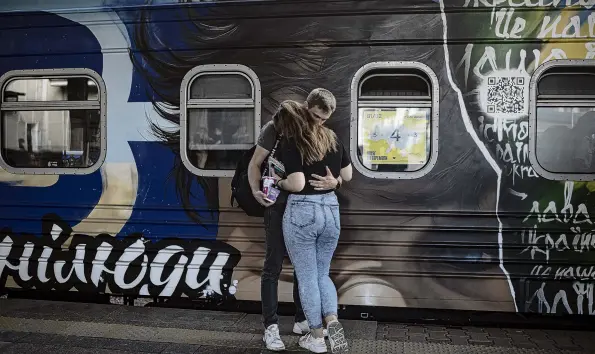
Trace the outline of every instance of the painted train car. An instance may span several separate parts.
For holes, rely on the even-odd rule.
[[[595,24],[594,0],[282,0],[226,1],[124,0],[44,1],[4,0],[0,4],[0,166],[0,288],[39,291],[77,291],[82,293],[215,300],[219,302],[260,301],[260,274],[265,250],[262,219],[249,217],[230,203],[230,181],[237,161],[255,142],[259,132],[283,99],[304,100],[311,88],[324,87],[335,93],[339,106],[328,124],[350,149],[356,176],[339,191],[343,231],[331,270],[341,305],[382,309],[386,307],[594,315],[595,253],[594,219],[595,213]],[[292,302],[292,272],[289,263],[280,276],[280,301]]]

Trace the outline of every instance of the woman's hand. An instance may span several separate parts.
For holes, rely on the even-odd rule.
[[[317,191],[332,190],[336,189],[339,182],[333,175],[329,168],[326,166],[327,176],[321,176],[314,174],[311,175],[316,180],[308,180],[309,184]]]
[[[274,204],[274,202],[272,202],[266,199],[266,195],[261,191],[256,190],[255,192],[253,189],[252,193],[257,202],[265,207],[268,207]]]

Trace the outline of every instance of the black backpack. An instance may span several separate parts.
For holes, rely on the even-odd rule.
[[[263,217],[264,213],[265,207],[259,203],[253,196],[251,187],[249,183],[248,174],[248,167],[257,146],[255,145],[243,155],[237,165],[231,184],[231,206],[234,206],[234,199],[238,205],[248,216],[257,217]],[[281,138],[278,136],[273,149],[265,159],[265,161],[261,167],[261,174],[263,177],[266,172],[268,158],[274,154]]]

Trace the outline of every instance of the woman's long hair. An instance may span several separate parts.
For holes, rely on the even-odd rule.
[[[305,106],[297,102],[290,100],[286,100],[281,103],[277,112],[273,118],[274,125],[276,130],[288,139],[293,139],[296,143],[298,149],[302,157],[302,163],[309,164],[322,160],[327,153],[337,151],[337,136],[332,130],[324,126],[313,117],[309,113]]]

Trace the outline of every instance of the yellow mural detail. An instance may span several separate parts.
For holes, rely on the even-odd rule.
[[[588,59],[589,47],[588,39],[584,38],[573,38],[569,39],[553,38],[551,36],[552,32],[549,32],[548,36],[543,39],[547,41],[541,51],[541,60],[542,62],[551,57],[553,51],[560,50],[565,54],[565,58],[558,58],[554,55],[553,59]],[[568,25],[573,21],[573,18],[577,18],[583,10],[579,11],[575,6],[574,9],[569,8],[561,11],[556,15],[550,16],[550,25],[555,21],[558,21],[558,22],[555,28],[555,33],[559,34],[563,32]],[[580,26],[580,36],[589,35],[589,25],[587,19],[584,19],[584,23]],[[569,33],[573,33],[571,29]],[[556,18],[560,17],[559,21]],[[595,54],[593,51],[591,55]]]

